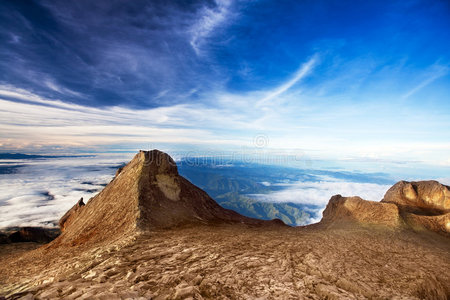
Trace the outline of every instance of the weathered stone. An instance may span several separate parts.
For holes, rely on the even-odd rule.
[[[355,222],[362,224],[382,225],[392,227],[398,227],[401,223],[398,207],[394,204],[369,201],[363,199],[359,197],[343,197],[340,195],[335,195],[330,200],[326,208],[323,213],[323,217],[321,223],[325,224],[336,225],[348,222]]]
[[[74,219],[79,215],[81,210],[85,205],[84,201],[83,203],[83,198],[79,198],[81,199],[68,211],[63,215],[59,221],[59,226],[62,232],[63,231],[74,221]]]
[[[424,181],[414,182],[400,181],[388,190],[381,202],[377,202],[364,200],[359,197],[343,197],[339,194],[332,197],[323,213],[323,217],[320,224],[328,227],[333,226],[340,226],[352,223],[356,223],[362,225],[381,225],[393,228],[408,227],[418,230],[426,229],[427,230],[450,236],[450,196],[449,187],[441,184],[436,181]]]
[[[389,203],[393,203],[400,207],[402,211],[410,212],[425,215],[438,215],[448,213],[450,212],[450,187],[443,185],[436,181],[420,181],[416,182],[400,181],[390,188],[386,193],[382,202]]]
[[[220,206],[202,190],[197,187],[178,174],[177,166],[170,156],[158,150],[140,151],[120,172],[120,176],[116,176],[99,194],[94,197],[85,205],[81,200],[61,218],[60,224],[64,232],[53,245],[67,244],[76,245],[116,239],[122,235],[131,235],[138,232],[156,228],[168,228],[189,223],[237,223],[260,224],[269,222],[248,218],[240,215],[233,211],[225,209]]]

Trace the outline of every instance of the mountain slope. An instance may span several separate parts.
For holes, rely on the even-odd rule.
[[[253,218],[265,220],[280,219],[286,224],[292,226],[304,225],[308,221],[310,220],[310,214],[306,212],[304,206],[300,204],[290,203],[281,203],[258,201],[254,199],[234,193],[226,193],[215,198],[216,200],[222,207],[233,210],[245,216]]]
[[[315,177],[307,174],[302,170],[286,167],[282,167],[263,165],[252,163],[245,163],[237,161],[233,164],[228,162],[222,163],[213,159],[204,158],[198,161],[186,159],[179,162],[179,171],[189,180],[212,196],[222,207],[233,210],[245,216],[258,219],[269,220],[276,218],[281,220],[286,224],[292,226],[303,225],[309,223],[311,218],[316,218],[317,207],[313,206],[308,207],[304,204],[290,203],[280,203],[264,201],[259,200],[251,195],[260,194],[265,194],[283,189],[278,183],[304,181],[319,180]]]
[[[151,151],[141,151],[124,167],[118,170],[115,178],[98,194],[81,207],[78,203],[72,210],[74,212],[64,216],[64,230],[60,237],[53,242],[53,246],[64,244],[76,245],[85,243],[115,239],[141,231],[157,228],[167,228],[189,223],[245,222],[249,224],[259,224],[263,221],[246,218],[233,211],[225,209],[220,206],[202,190],[195,186],[178,174],[177,166],[170,156],[157,150]]]

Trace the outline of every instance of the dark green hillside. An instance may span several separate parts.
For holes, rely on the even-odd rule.
[[[234,210],[243,215],[255,218],[267,220],[278,218],[287,224],[292,226],[301,225],[307,223],[311,216],[310,213],[305,212],[303,205],[292,203],[275,203],[259,201],[251,198],[250,194],[262,194],[282,189],[282,187],[272,184],[294,182],[300,180],[315,180],[314,176],[310,175],[304,174],[300,170],[289,168],[251,164],[238,164],[218,166],[209,162],[193,165],[182,162],[178,164],[180,173],[209,194],[223,207]]]
[[[293,226],[302,225],[306,224],[310,219],[311,215],[303,210],[302,205],[291,203],[275,203],[258,201],[248,197],[234,193],[227,193],[216,198],[216,200],[222,207],[234,210],[244,215],[255,218],[267,220],[276,219],[274,218],[280,219],[286,224]]]

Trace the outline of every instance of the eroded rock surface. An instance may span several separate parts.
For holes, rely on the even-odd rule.
[[[434,232],[450,237],[450,206],[449,187],[441,184],[436,181],[424,181],[414,182],[400,181],[388,190],[381,202],[368,201],[358,197],[343,197],[340,195],[336,195],[331,198],[323,214],[323,217],[320,223],[325,226],[344,226],[350,222],[356,223],[363,226],[370,225],[380,225],[392,228],[408,228],[416,230],[426,230]]]
[[[383,200],[380,202],[389,203],[393,203],[400,207],[402,211],[405,211],[425,215],[441,215],[450,212],[450,187],[443,185],[436,181],[424,181],[414,182],[400,181],[390,188],[386,193]]]
[[[354,197],[343,197],[340,195],[335,195],[330,199],[328,204],[323,213],[323,218],[320,222],[331,226],[344,224],[348,222],[356,222],[360,224],[377,225],[381,225],[393,227],[397,227],[401,225],[402,221],[399,214],[399,209],[395,204],[389,203],[384,203],[372,201],[368,201],[356,196]]]
[[[366,201],[358,197],[333,196],[324,212],[323,220],[317,225],[295,228],[285,226],[280,220],[266,221],[254,220],[222,208],[204,192],[179,175],[175,164],[168,154],[156,150],[139,152],[132,161],[120,171],[108,186],[84,206],[77,204],[62,224],[65,229],[61,236],[52,242],[32,251],[37,245],[29,243],[11,244],[0,246],[0,295],[9,299],[448,299],[450,295],[450,239],[427,231],[412,231],[419,225],[433,231],[446,222],[447,193],[436,184],[417,184],[410,187],[403,183],[388,193],[383,202]],[[419,209],[410,209],[412,199],[421,204]]]
[[[225,209],[220,206],[203,191],[178,174],[177,165],[170,156],[158,150],[140,151],[114,178],[103,190],[84,205],[80,202],[65,214],[60,222],[63,234],[51,244],[54,248],[63,245],[76,245],[111,241],[132,235],[139,231],[144,231],[157,228],[168,228],[190,223],[196,223],[207,224],[229,222],[245,222],[249,224],[259,224],[265,222],[244,217],[233,211]]]
[[[82,197],[75,205],[60,218],[59,222],[59,226],[61,230],[61,231],[65,231],[65,230],[75,219],[79,214],[81,210],[85,205],[85,204]]]
[[[190,227],[148,232],[127,241],[96,247],[72,247],[55,249],[39,250],[21,256],[0,258],[0,294],[14,298],[29,295],[30,299],[163,299],[275,299],[447,299],[449,292],[450,245],[445,237],[437,236],[419,235],[411,231],[387,231],[357,228],[335,229],[320,229],[277,227],[249,227],[244,224],[212,226],[197,225]]]

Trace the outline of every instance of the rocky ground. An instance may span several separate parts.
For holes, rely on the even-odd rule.
[[[178,174],[176,164],[170,156],[157,150],[139,152],[128,165],[118,171],[114,179],[97,195],[84,204],[81,200],[60,219],[61,234],[52,242],[34,250],[38,244],[22,243],[0,245],[0,296],[12,299],[274,299],[450,299],[450,188],[435,181],[410,182],[402,181],[391,187],[382,202],[367,201],[358,197],[333,196],[326,207],[321,223],[299,228],[288,227],[278,220],[266,221],[252,219],[221,207],[206,193]],[[10,242],[45,237],[40,230],[24,229],[7,237]]]
[[[235,224],[216,226],[195,226],[150,232],[106,245],[83,249],[83,246],[53,249],[48,247],[25,253],[36,244],[16,244],[2,245],[0,261],[0,295],[13,299],[50,299],[54,298],[73,299],[305,299],[449,299],[450,292],[450,239],[431,233],[416,233],[412,231],[375,229],[365,229],[361,227],[326,229],[322,228],[256,227]]]

